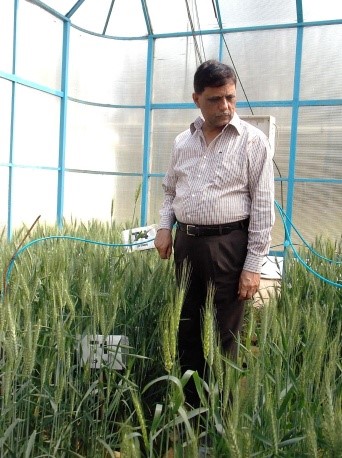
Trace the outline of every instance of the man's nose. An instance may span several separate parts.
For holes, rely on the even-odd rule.
[[[228,109],[229,107],[229,103],[226,99],[226,98],[223,97],[220,101],[220,108],[224,111]]]

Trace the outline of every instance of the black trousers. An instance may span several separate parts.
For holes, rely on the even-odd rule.
[[[197,371],[202,378],[204,375],[205,363],[202,344],[202,317],[207,295],[208,286],[210,282],[214,287],[214,305],[219,334],[223,351],[232,357],[236,356],[236,339],[242,324],[244,309],[244,303],[238,300],[238,289],[239,279],[247,253],[248,228],[232,230],[229,234],[214,236],[190,236],[177,229],[174,244],[174,255],[176,270],[176,277],[179,283],[185,263],[190,267],[190,280],[182,310],[178,340],[178,348],[181,367],[183,372],[189,369]],[[199,400],[193,383],[190,381],[186,387],[185,393],[187,402],[195,407],[199,406]]]

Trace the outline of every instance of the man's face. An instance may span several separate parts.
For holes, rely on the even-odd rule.
[[[213,128],[222,128],[230,122],[234,114],[236,105],[236,87],[232,80],[225,85],[218,87],[205,87],[205,90],[201,94],[195,93],[193,95],[193,99],[198,108],[200,108],[205,121],[208,127]]]

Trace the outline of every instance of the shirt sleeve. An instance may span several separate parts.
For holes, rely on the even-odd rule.
[[[270,246],[271,236],[271,230],[273,226],[275,218],[274,209],[274,176],[271,150],[269,144],[268,139],[256,135],[250,142],[248,146],[248,168],[249,189],[251,201],[249,230],[247,256],[244,265],[244,269],[253,272],[260,273],[264,256],[268,254]]]

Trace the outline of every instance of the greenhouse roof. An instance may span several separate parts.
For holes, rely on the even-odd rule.
[[[310,0],[293,0],[285,2],[281,0],[229,0],[100,0],[47,0],[43,2],[39,0],[27,0],[68,19],[73,25],[89,32],[102,35],[124,37],[133,37],[151,35],[175,34],[187,32],[200,34],[208,31],[247,28],[252,24],[257,27],[288,26],[299,23],[330,21],[341,19],[342,15],[342,2],[338,0],[327,0],[323,2],[318,2]]]

